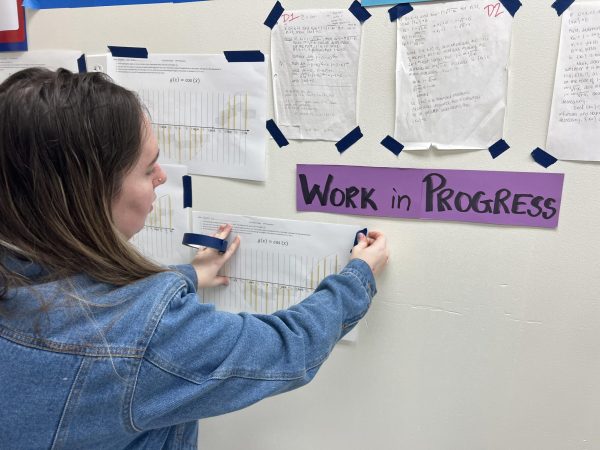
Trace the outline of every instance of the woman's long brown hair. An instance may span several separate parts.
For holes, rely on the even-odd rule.
[[[165,270],[140,255],[114,227],[111,215],[111,204],[118,194],[124,176],[133,166],[139,157],[143,136],[143,107],[135,94],[113,83],[108,76],[100,73],[74,74],[62,68],[55,72],[34,67],[15,73],[0,85],[0,300],[11,287],[27,284],[26,280],[1,262],[8,254],[40,264],[52,279],[62,279],[82,272],[101,282],[121,286]]]

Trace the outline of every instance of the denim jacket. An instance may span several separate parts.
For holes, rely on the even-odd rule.
[[[326,277],[313,294],[299,304],[269,315],[218,312],[212,305],[199,303],[196,291],[196,274],[191,266],[181,266],[122,287],[100,283],[83,274],[60,281],[44,282],[44,271],[39,266],[12,258],[3,261],[33,281],[33,286],[12,289],[0,304],[0,449],[197,449],[197,420],[241,409],[264,398],[302,386],[311,380],[338,340],[364,316],[376,291],[374,278],[368,265],[360,260],[352,260],[339,274]]]

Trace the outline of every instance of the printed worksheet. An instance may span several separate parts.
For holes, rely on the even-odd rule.
[[[558,159],[569,160],[600,161],[600,61],[598,49],[600,22],[600,5],[596,2],[575,2],[562,15],[562,21],[559,51],[546,147],[549,152]]]
[[[506,102],[508,63],[513,18],[501,3],[488,0],[469,0],[457,2],[445,2],[413,5],[414,10],[397,20],[396,111],[395,138],[409,150],[426,150],[432,146],[441,149],[486,149],[502,137]]]
[[[193,229],[195,233],[213,235],[220,224],[231,223],[234,228],[228,240],[232,241],[237,234],[242,238],[240,247],[223,268],[221,274],[229,277],[230,285],[200,290],[201,302],[215,304],[216,308],[224,311],[269,314],[296,304],[311,294],[326,276],[337,273],[349,262],[350,254],[357,232],[362,228],[358,225],[346,225],[216,213],[193,211]],[[346,341],[355,341],[359,335],[356,327],[342,339]]]
[[[128,58],[107,56],[107,73],[119,84],[137,92],[148,109],[161,150],[160,163],[187,165],[189,173],[265,181],[266,163],[266,140],[267,62],[228,62],[222,54],[213,55],[151,54],[146,58]]]
[[[183,234],[191,230],[191,208],[184,208],[183,176],[187,174],[187,167],[180,165],[169,165],[165,164],[161,166],[167,175],[167,181],[155,189],[156,199],[153,204],[152,212],[148,215],[143,229],[131,239],[131,243],[139,249],[142,254],[162,265],[187,264],[192,260],[195,250],[182,244]]]
[[[43,67],[51,70],[55,70],[59,68],[64,68],[73,72],[78,72],[78,66],[77,61],[82,55],[82,51],[70,50],[41,50],[35,51],[9,53],[0,53],[0,83],[14,73],[27,68],[34,67]]]
[[[206,289],[201,294],[202,300],[207,303],[213,303],[220,309],[235,312],[246,311],[254,313],[270,313],[293,305],[312,293],[322,279],[331,274],[338,273],[348,262],[356,234],[361,228],[356,225],[344,225],[225,214],[193,211],[193,228],[196,233],[213,235],[220,224],[230,223],[233,227],[232,234],[228,240],[232,241],[237,234],[241,236],[241,246],[223,269],[222,274],[230,278],[230,286]]]
[[[361,24],[348,9],[312,9],[284,11],[271,33],[272,70],[276,123],[287,139],[314,139],[338,141],[357,126],[357,87],[361,34]]]

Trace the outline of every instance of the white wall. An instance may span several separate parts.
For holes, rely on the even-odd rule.
[[[194,209],[320,221],[360,223],[387,232],[393,253],[388,270],[378,281],[379,293],[360,330],[359,343],[339,345],[312,384],[297,391],[267,400],[243,411],[201,422],[201,448],[210,450],[243,449],[251,450],[340,449],[472,450],[491,449],[530,450],[600,449],[600,238],[600,209],[596,200],[600,167],[592,163],[559,162],[546,171],[566,173],[559,229],[553,230],[455,223],[384,219],[295,212],[295,163],[314,163],[520,171],[545,171],[528,156],[531,149],[545,144],[561,22],[547,0],[526,0],[514,19],[505,138],[513,148],[494,161],[487,152],[403,152],[398,159],[378,143],[385,135],[393,133],[394,103],[395,25],[388,20],[387,7],[370,8],[373,17],[364,24],[361,62],[359,123],[365,136],[341,157],[331,142],[295,142],[281,150],[271,140],[268,149],[268,179],[264,184],[205,177],[194,177]],[[262,25],[275,0],[213,0],[208,2],[28,12],[29,48],[77,48],[89,53],[104,52],[106,44],[144,46],[152,52],[208,53],[240,49],[259,49],[269,54],[269,29]],[[351,0],[282,0],[285,9],[347,7]]]

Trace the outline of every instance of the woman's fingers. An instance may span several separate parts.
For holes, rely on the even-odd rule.
[[[229,278],[225,276],[216,276],[212,281],[210,288],[211,287],[215,287],[224,285],[225,286],[229,285]]]
[[[212,234],[212,238],[213,237],[220,239],[226,239],[229,235],[232,229],[232,225],[230,224],[220,224],[216,232]],[[198,250],[199,251],[203,251],[208,249],[208,247],[203,247]]]
[[[239,247],[240,243],[240,237],[239,235],[234,238],[234,240],[228,246],[228,247],[226,251],[223,255],[224,261],[226,261],[231,258],[235,252],[236,252]]]
[[[223,224],[218,227],[217,231],[213,235],[213,237],[216,237],[220,239],[226,239],[227,237],[230,233],[232,229],[232,225],[230,224]]]

